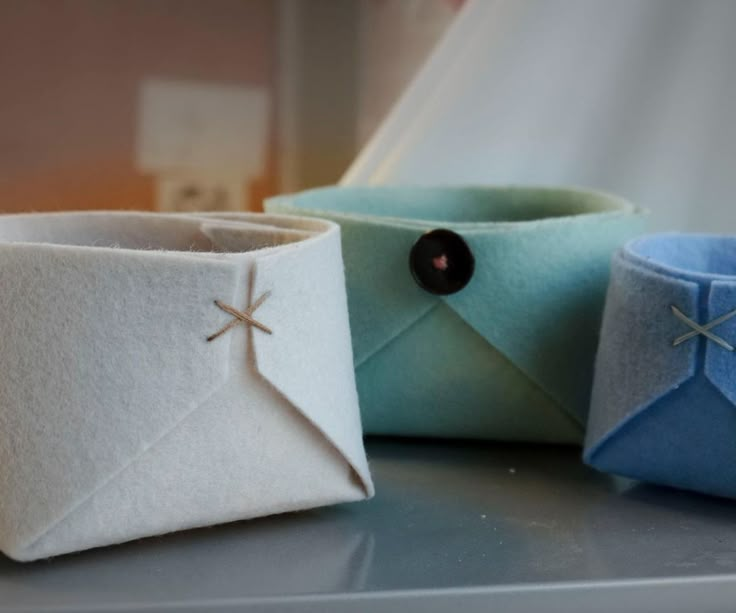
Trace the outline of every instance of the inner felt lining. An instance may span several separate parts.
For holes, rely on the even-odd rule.
[[[263,224],[258,217],[241,215],[241,217],[193,216],[160,215],[148,213],[93,213],[41,214],[6,216],[0,224],[0,242],[38,243],[89,247],[197,252],[244,252],[303,240],[313,234],[313,228],[299,230],[299,224],[295,224],[295,229],[286,228],[281,224],[271,224],[271,219],[262,215]]]
[[[589,191],[569,189],[516,187],[512,188],[394,187],[370,187],[366,188],[327,188],[308,191],[295,196],[293,203],[305,209],[419,220],[443,221],[456,223],[517,222],[608,212],[630,211],[634,208],[629,204],[608,195]]]
[[[700,234],[689,235],[679,234],[655,234],[634,240],[629,246],[630,253],[666,271],[688,276],[688,273],[698,275],[718,275],[731,276],[736,275],[736,237]]]

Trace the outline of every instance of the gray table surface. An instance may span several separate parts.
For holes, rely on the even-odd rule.
[[[368,446],[378,494],[368,502],[243,522],[150,539],[31,564],[18,564],[0,556],[0,611],[413,611],[432,612],[461,607],[463,611],[736,611],[736,503],[604,477],[580,465],[578,449],[540,446],[374,440]]]

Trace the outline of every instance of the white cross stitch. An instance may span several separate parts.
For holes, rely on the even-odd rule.
[[[256,327],[268,334],[272,334],[272,330],[265,325],[254,318],[253,314],[263,303],[269,296],[271,292],[266,292],[257,299],[255,303],[251,305],[244,311],[239,310],[218,300],[214,301],[215,305],[222,310],[233,316],[232,320],[217,332],[208,337],[206,341],[211,342],[237,325],[242,323],[246,325],[251,325]]]
[[[703,335],[727,350],[732,352],[736,349],[723,338],[709,331],[719,325],[736,316],[736,309],[717,318],[702,326],[682,313],[676,306],[670,306],[671,310],[676,317],[693,329],[691,331],[679,337],[673,341],[673,347],[681,344],[699,335]]]

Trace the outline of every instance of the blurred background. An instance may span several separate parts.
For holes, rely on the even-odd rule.
[[[124,208],[167,210],[258,210],[265,196],[326,184],[571,184],[613,191],[653,210],[654,228],[736,232],[736,208],[730,199],[736,191],[736,36],[736,1],[727,0],[0,0],[0,211]]]
[[[445,0],[0,0],[0,209],[6,211],[93,208],[257,208],[265,195],[337,182],[456,14],[456,3]]]

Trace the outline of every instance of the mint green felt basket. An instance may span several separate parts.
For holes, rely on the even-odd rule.
[[[267,212],[317,216],[333,220],[341,225],[356,373],[364,428],[370,434],[480,438],[504,440],[573,443],[582,442],[589,402],[594,360],[611,256],[615,249],[644,229],[644,214],[633,205],[612,195],[576,189],[535,188],[413,187],[343,188],[336,186],[268,199],[265,206]],[[409,264],[411,250],[424,234],[435,229],[451,230],[465,242],[475,260],[471,279],[459,292],[437,296],[419,285]]]

